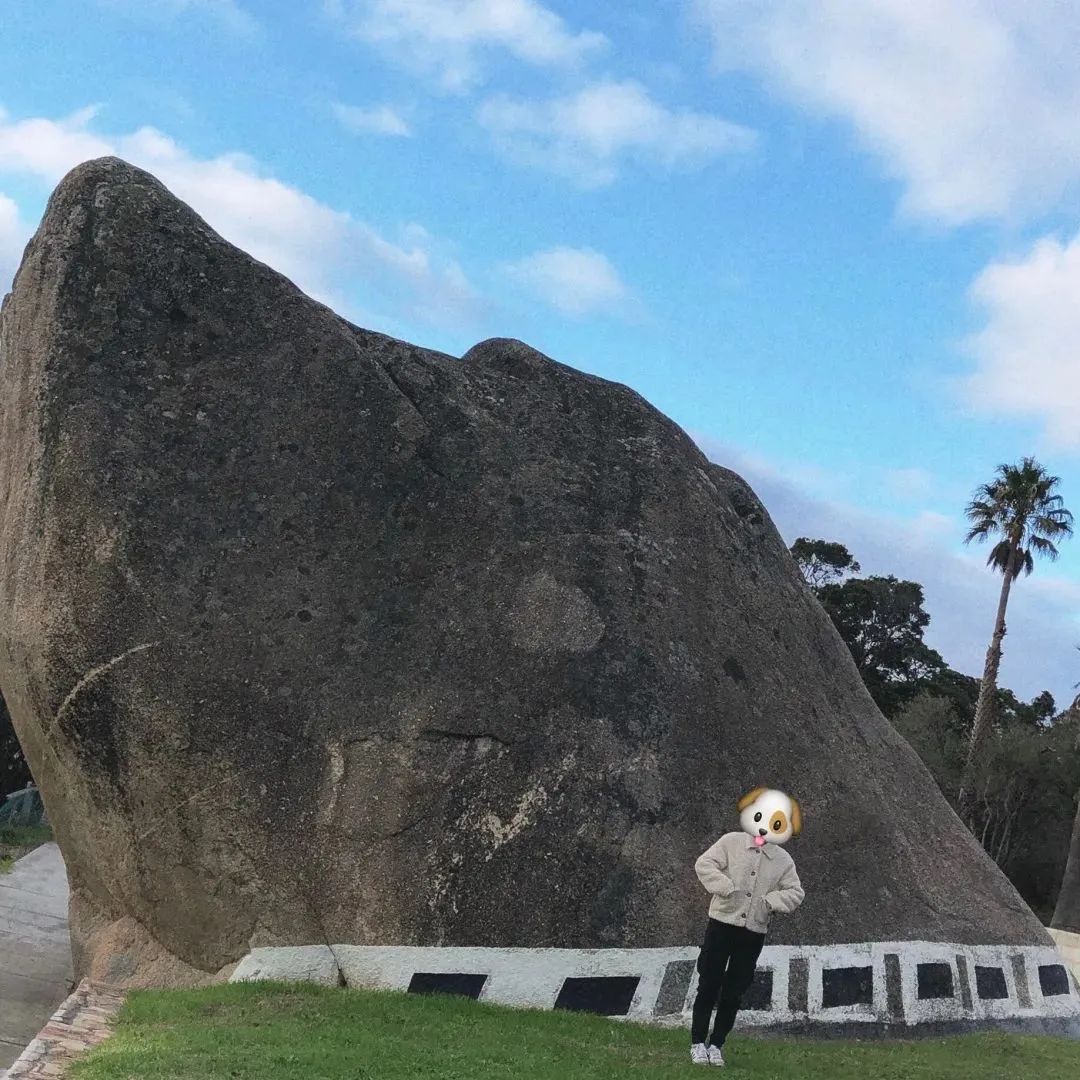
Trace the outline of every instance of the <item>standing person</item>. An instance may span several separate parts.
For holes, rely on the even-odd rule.
[[[792,858],[781,846],[802,829],[800,804],[781,791],[758,787],[738,801],[741,830],[725,834],[697,860],[694,871],[711,896],[708,925],[697,965],[699,984],[693,1008],[691,1058],[694,1063],[724,1065],[722,1047],[733,1026],[742,997],[750,985],[773,913],[792,913],[805,898]],[[711,1037],[708,1030],[714,1007],[716,1011]]]

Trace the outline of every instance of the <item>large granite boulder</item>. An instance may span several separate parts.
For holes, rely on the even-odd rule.
[[[735,798],[760,783],[791,790],[805,807],[805,834],[791,845],[808,896],[799,914],[775,923],[773,943],[921,939],[966,943],[1050,944],[1039,922],[953,814],[917,756],[875,709],[840,638],[802,581],[767,513],[741,478],[709,462],[681,430],[628,388],[569,369],[515,340],[487,340],[457,359],[353,326],[226,241],[151,176],[114,158],[82,164],[57,187],[3,307],[0,353],[0,683],[68,862],[78,969],[195,982],[258,945],[319,942],[596,947],[686,944],[699,940],[707,905],[692,862],[720,834],[736,825]]]

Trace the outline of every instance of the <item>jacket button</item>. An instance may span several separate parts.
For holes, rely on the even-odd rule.
[[[756,872],[755,871],[751,871],[751,876],[756,876]]]
[[[745,894],[749,897],[753,896],[752,895],[752,892],[749,891]]]

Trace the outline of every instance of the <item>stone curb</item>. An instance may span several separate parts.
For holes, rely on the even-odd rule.
[[[817,946],[765,946],[738,1018],[739,1028],[769,1032],[859,1029],[868,1037],[899,1029],[946,1027],[999,1029],[1018,1024],[1035,1029],[1059,1029],[1080,1036],[1080,986],[1070,978],[1063,955],[1051,946],[975,946],[918,941]],[[587,1011],[610,1017],[666,1026],[687,1024],[696,989],[698,947],[575,950],[561,949],[315,945],[256,949],[240,962],[230,981],[298,981],[419,993],[444,992],[517,1007]]]
[[[94,984],[84,980],[61,1005],[35,1038],[2,1076],[4,1080],[39,1080],[62,1077],[73,1060],[101,1042],[110,1034],[112,1020],[121,1007],[126,996],[124,992]]]
[[[419,949],[321,945],[315,946],[256,950],[239,965],[231,981],[278,979],[376,986],[421,992],[425,989],[452,989],[480,998],[487,976],[475,984],[476,974],[459,970],[479,962],[499,968],[501,960],[511,959],[516,969],[547,971],[560,980],[560,997],[566,992],[567,965],[577,971],[577,982],[634,979],[633,996],[620,1014],[667,1024],[683,1022],[690,1002],[696,949],[614,950]],[[39,1080],[62,1077],[72,1061],[110,1036],[112,1021],[125,1000],[126,992],[83,981],[58,1009],[0,1080]],[[1074,1033],[1077,989],[1075,982],[1057,1010],[1038,1009],[1029,989],[1006,1015],[984,1015],[980,1018],[1004,1029],[1027,1022],[1061,1034]],[[932,943],[883,943],[866,949],[866,960],[881,952],[886,983],[896,981],[895,993],[885,993],[892,1011],[898,1004],[903,982],[902,969],[917,962],[930,960],[927,951],[961,949],[960,960],[966,948]],[[878,1033],[880,1018],[870,1012],[859,1018],[844,1008],[831,1024],[820,1014],[785,1017],[791,1033],[810,1034],[813,1027],[822,1035],[850,1033],[897,1035],[896,1015]],[[661,966],[649,1018],[642,1015],[641,977],[615,974],[644,964]],[[770,985],[778,961],[787,961],[789,986],[793,967],[801,971],[809,959],[786,947],[768,947],[772,955],[763,954]],[[973,1017],[948,1016],[937,1011],[921,1018],[927,1033],[955,1028],[974,1029],[980,1025]],[[1052,960],[1052,950],[999,949],[1010,954],[1012,982],[1029,963]],[[1070,965],[1080,936],[1053,931],[1061,955]],[[829,970],[828,961],[850,961],[856,956],[829,956],[831,949],[813,949],[821,972]],[[765,1010],[751,1009],[739,1018],[754,1027],[771,1027]],[[507,986],[510,999],[523,1005],[530,993],[524,987]],[[903,1017],[900,1028],[922,1027],[916,1017]],[[619,987],[598,987],[602,997]],[[969,1001],[960,1002],[964,1012],[971,1008]],[[908,963],[888,963],[893,956]],[[496,1000],[491,994],[482,994],[486,1000]],[[558,1007],[556,997],[547,1007]],[[425,974],[432,987],[423,984]]]

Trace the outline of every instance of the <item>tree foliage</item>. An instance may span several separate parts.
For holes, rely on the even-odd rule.
[[[848,574],[859,574],[862,568],[843,544],[824,540],[801,537],[795,541],[790,550],[808,585],[815,589],[840,581]]]
[[[978,489],[964,512],[971,524],[964,541],[969,542],[1001,537],[988,554],[987,565],[1014,578],[1032,573],[1035,555],[1055,560],[1059,554],[1055,542],[1072,535],[1073,514],[1064,507],[1062,496],[1056,491],[1061,479],[1051,475],[1033,458],[1025,457],[1019,466],[1000,465],[993,480]]]
[[[17,738],[5,703],[0,696],[0,800],[9,793],[24,788],[30,779],[30,773]]]
[[[835,573],[829,581],[811,586],[848,647],[867,687],[879,707],[914,748],[953,807],[959,813],[961,785],[981,690],[981,680],[954,670],[923,640],[929,621],[921,585],[890,576],[856,577],[858,565],[844,546],[823,541],[804,541],[804,547],[791,551],[807,575],[808,545],[818,552],[840,553],[825,565]],[[991,718],[984,753],[973,775],[969,826],[1032,908],[1048,921],[1062,881],[1080,781],[1080,706],[1058,714],[1054,698],[1047,690],[1025,703],[1007,688],[994,688],[989,697]]]
[[[1062,881],[1075,808],[1073,796],[1080,773],[1080,743],[1077,739],[1077,722],[1067,711],[1048,724],[1032,724],[1031,704],[1016,713],[1003,710],[988,737],[986,749],[973,778],[971,827],[975,836],[1037,914],[1048,922]],[[894,725],[918,753],[955,811],[960,809],[959,792],[967,755],[967,743],[973,715],[964,724],[957,701],[924,691],[903,706],[893,719]]]
[[[851,578],[841,584],[828,584],[817,590],[818,597],[847,645],[868,689],[885,713],[892,713],[899,704],[913,696],[924,682],[946,668],[943,658],[923,641],[923,633],[929,622],[921,585],[889,576],[874,576],[866,578]]]
[[[1031,457],[1025,457],[1019,466],[999,465],[994,479],[978,489],[966,509],[970,527],[965,539],[968,543],[1000,537],[988,556],[987,564],[1002,573],[1002,582],[992,636],[987,652],[960,791],[960,814],[974,828],[976,775],[982,765],[980,759],[994,720],[997,695],[997,681],[1006,627],[1006,614],[1012,584],[1020,575],[1032,573],[1035,555],[1056,560],[1058,552],[1055,542],[1072,535],[1073,514],[1064,507],[1062,496],[1056,490],[1061,479],[1051,475]]]

